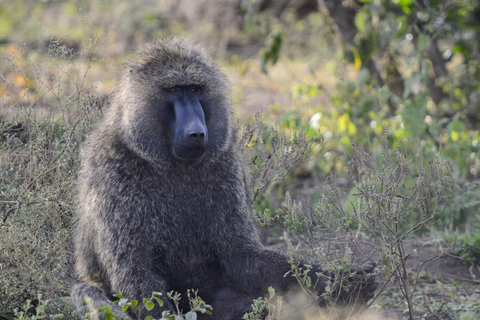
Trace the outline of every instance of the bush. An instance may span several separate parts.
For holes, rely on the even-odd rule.
[[[27,299],[33,300],[40,291],[45,298],[53,301],[48,306],[53,308],[60,298],[69,294],[69,284],[74,278],[72,270],[71,237],[72,214],[74,209],[75,176],[78,166],[79,145],[95,119],[101,114],[107,98],[95,96],[94,88],[82,88],[82,78],[78,76],[78,68],[66,47],[58,41],[51,41],[48,51],[48,55],[34,62],[29,52],[15,52],[0,56],[0,71],[8,82],[9,95],[1,100],[3,110],[15,106],[14,116],[0,118],[0,206],[2,214],[0,219],[0,316],[10,316],[14,308],[20,308]],[[87,67],[90,61],[78,59],[84,62]]]

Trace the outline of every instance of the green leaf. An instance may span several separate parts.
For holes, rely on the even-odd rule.
[[[106,311],[104,310],[100,311],[98,313],[98,319],[101,320],[107,320],[106,315]]]
[[[145,21],[150,22],[154,22],[156,19],[156,17],[154,13],[151,12],[147,13],[144,17]]]
[[[453,131],[462,132],[465,130],[466,130],[464,123],[460,121],[456,120],[451,123],[451,128]]]
[[[367,12],[364,10],[360,10],[356,15],[354,19],[354,21],[355,25],[360,32],[364,32],[366,31],[366,27],[368,23],[369,16]]]
[[[197,314],[194,312],[191,311],[186,314],[185,315],[185,320],[196,320],[197,318]]]
[[[146,320],[153,320],[154,319],[153,316],[147,316],[143,319]]]
[[[396,32],[396,36],[398,37],[402,37],[405,33],[409,26],[407,17],[405,16],[400,16],[395,19],[398,25],[397,31]]]
[[[173,317],[170,315],[171,311],[170,310],[166,310],[162,312],[162,319],[170,319]]]
[[[137,300],[133,300],[129,303],[131,303],[132,308],[134,308],[138,305],[138,301]]]
[[[355,58],[353,51],[354,50],[348,49],[344,49],[343,58],[347,61],[354,64]],[[358,55],[358,52],[357,53]]]
[[[376,35],[374,32],[370,31],[370,32],[361,33],[356,35],[354,40],[357,45],[358,54],[359,54],[362,63],[364,63],[370,59],[370,58],[377,48],[377,42]]]
[[[418,51],[422,51],[426,50],[429,43],[430,39],[427,35],[421,34],[419,34],[417,38],[417,49]]]
[[[115,318],[115,317],[112,311],[109,306],[105,306],[98,309],[99,312],[98,315],[99,320],[111,320]]]
[[[459,43],[454,46],[453,45],[452,51],[455,53],[459,53],[466,57],[467,55],[468,57],[471,53],[472,49],[471,45],[467,45],[467,44],[462,42],[460,43]]]
[[[280,56],[280,52],[282,45],[284,37],[284,32],[277,32],[271,39],[269,45],[260,52],[261,64],[261,71],[268,75],[267,68],[267,64],[270,62],[273,67],[278,60]]]
[[[308,275],[305,279],[305,284],[307,288],[310,288],[312,284],[311,283],[311,279]]]
[[[354,58],[354,69],[358,71],[361,67],[362,65],[362,61],[360,55],[355,47],[352,47],[352,51]]]
[[[384,103],[392,96],[392,93],[387,89],[389,88],[381,88],[378,92],[378,96],[380,100]]]
[[[116,301],[114,302],[118,302],[118,305],[123,309],[126,305],[128,309],[128,307],[127,302],[128,304],[128,299],[123,298],[123,299]],[[125,308],[124,311],[126,310]]]
[[[403,95],[403,99],[407,99],[412,92],[415,85],[419,84],[422,79],[420,72],[416,71],[412,73],[410,77],[405,80],[405,86]]]
[[[120,299],[124,298],[123,297],[123,295],[121,293],[121,292],[117,294],[115,294],[112,296]]]
[[[413,3],[413,0],[394,0],[394,4],[395,3],[402,8],[403,11],[408,14],[411,13],[410,5]]]
[[[160,307],[163,307],[164,303],[160,298],[155,297],[154,299],[156,300]]]
[[[144,305],[147,310],[150,311],[154,308],[155,305],[154,304],[152,301],[147,300],[146,304],[144,301]]]
[[[401,113],[404,125],[410,137],[419,137],[423,135],[425,127],[424,120],[427,113],[426,107],[428,102],[428,99],[426,95],[419,95],[414,97],[414,101],[407,100],[404,108]]]

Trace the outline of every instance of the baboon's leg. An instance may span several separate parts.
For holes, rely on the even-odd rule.
[[[238,292],[228,287],[223,287],[216,292],[212,305],[213,309],[211,317],[207,316],[201,317],[201,319],[220,320],[241,320],[244,314],[251,311],[252,307],[253,299],[259,298],[250,295]]]
[[[107,293],[102,289],[98,287],[93,285],[85,284],[81,283],[76,285],[72,288],[71,297],[73,304],[76,306],[78,314],[83,318],[84,315],[92,310],[89,308],[93,308],[97,309],[104,306],[109,306],[113,312],[118,318],[131,319],[131,317],[118,306],[114,304],[108,297]],[[86,301],[89,297],[91,300],[91,304]]]

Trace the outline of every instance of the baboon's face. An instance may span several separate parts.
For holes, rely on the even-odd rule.
[[[130,63],[122,81],[117,99],[120,110],[122,131],[128,136],[126,140],[132,148],[151,161],[185,163],[192,163],[200,159],[210,159],[230,145],[234,139],[233,132],[231,104],[228,97],[229,85],[224,75],[208,58],[192,46],[180,41],[158,42],[146,47],[139,55],[138,59]]]
[[[166,102],[165,111],[169,119],[168,123],[172,145],[172,152],[174,156],[181,159],[192,160],[202,157],[208,144],[208,129],[206,125],[206,112],[207,104],[203,101],[204,91],[201,86],[193,85],[185,85],[183,86],[175,86],[165,90]]]

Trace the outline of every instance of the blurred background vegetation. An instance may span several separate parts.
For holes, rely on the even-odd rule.
[[[312,148],[310,154],[283,179],[271,184],[256,196],[254,207],[260,217],[278,207],[286,191],[314,200],[320,196],[319,186],[332,173],[348,198],[353,181],[347,179],[348,167],[345,160],[355,154],[354,145],[368,146],[375,160],[381,157],[383,136],[391,147],[398,145],[418,164],[426,163],[439,153],[449,162],[455,185],[453,204],[417,233],[418,239],[427,238],[438,246],[454,244],[467,269],[462,283],[441,282],[437,287],[427,280],[424,291],[434,292],[438,299],[420,306],[418,312],[446,319],[478,319],[480,315],[479,267],[480,255],[479,173],[480,169],[480,0],[205,0],[125,1],[76,0],[0,0],[0,319],[21,318],[20,309],[28,299],[35,302],[27,313],[42,304],[35,298],[41,292],[54,311],[69,314],[68,292],[73,281],[70,237],[79,145],[105,107],[126,61],[133,56],[135,48],[152,39],[165,36],[184,37],[202,45],[227,74],[232,84],[232,100],[240,124],[254,120],[257,111],[267,124],[274,124],[289,134],[302,130],[310,137],[322,136],[323,140]],[[387,291],[389,296],[379,301],[402,315],[405,307],[400,295]],[[273,226],[262,232],[268,244],[275,243],[281,232]],[[406,183],[414,184],[414,175]]]

